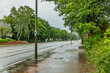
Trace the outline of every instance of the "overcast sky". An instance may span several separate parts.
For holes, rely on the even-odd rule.
[[[51,26],[58,27],[59,28],[68,30],[68,28],[65,28],[63,25],[64,21],[63,23],[62,17],[60,17],[58,16],[58,12],[56,12],[53,10],[55,6],[54,3],[55,2],[42,2],[39,0],[38,3],[38,9],[39,7],[38,12],[38,16],[48,21]],[[4,15],[8,15],[9,14],[12,7],[15,6],[17,8],[19,8],[21,6],[27,5],[34,9],[35,9],[35,0],[0,0],[0,19],[2,19]]]

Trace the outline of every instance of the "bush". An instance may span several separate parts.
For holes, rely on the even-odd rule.
[[[94,64],[96,69],[96,73],[110,73],[110,42],[105,44],[105,43],[102,42],[104,41],[98,43],[94,45],[93,45],[92,49],[86,52],[87,55],[91,60]]]
[[[10,41],[16,41],[13,39],[0,39],[0,43],[6,43]]]
[[[97,43],[103,39],[99,37],[101,37],[101,35],[99,34],[95,35],[92,35],[87,38],[88,37],[84,37],[84,47],[87,51],[90,50],[91,50],[92,46],[96,43]]]

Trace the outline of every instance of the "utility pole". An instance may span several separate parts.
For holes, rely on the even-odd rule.
[[[35,0],[35,55],[36,63],[38,58],[38,54],[37,51],[38,53],[37,42],[37,38],[38,40],[37,35],[37,31],[38,19],[38,0]]]
[[[71,34],[71,45],[72,43],[72,30],[70,34]]]
[[[70,31],[71,37],[70,36],[71,43],[72,45],[72,37],[73,27],[74,26],[70,25],[70,29],[71,33]]]

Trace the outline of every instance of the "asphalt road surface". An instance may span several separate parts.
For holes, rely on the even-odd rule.
[[[10,65],[12,65],[18,62],[23,61],[23,60],[31,57],[34,56],[34,44],[25,44],[23,45],[17,45],[4,47],[0,47],[0,69],[2,69],[9,66]],[[70,44],[70,41],[62,41],[60,42],[56,42],[42,43],[38,43],[38,55],[40,55],[49,51],[52,51],[56,49],[61,46],[65,45]]]

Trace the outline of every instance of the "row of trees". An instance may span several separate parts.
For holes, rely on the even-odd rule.
[[[14,7],[12,8],[10,14],[8,16],[4,16],[4,18],[5,19],[1,20],[9,24],[10,24],[12,31],[12,38],[16,39],[17,40],[25,40],[29,41],[34,40],[35,24],[35,14],[33,9],[28,6],[19,6],[21,7],[17,9]],[[55,28],[51,26],[50,26],[48,22],[40,18],[38,18],[38,31],[37,29],[38,33],[38,40],[44,41],[46,39],[51,39],[55,40],[56,39],[60,39],[65,40],[70,39],[70,35],[71,36],[66,30],[60,30],[59,28]],[[77,35],[76,37],[75,33],[73,37],[76,39]]]

